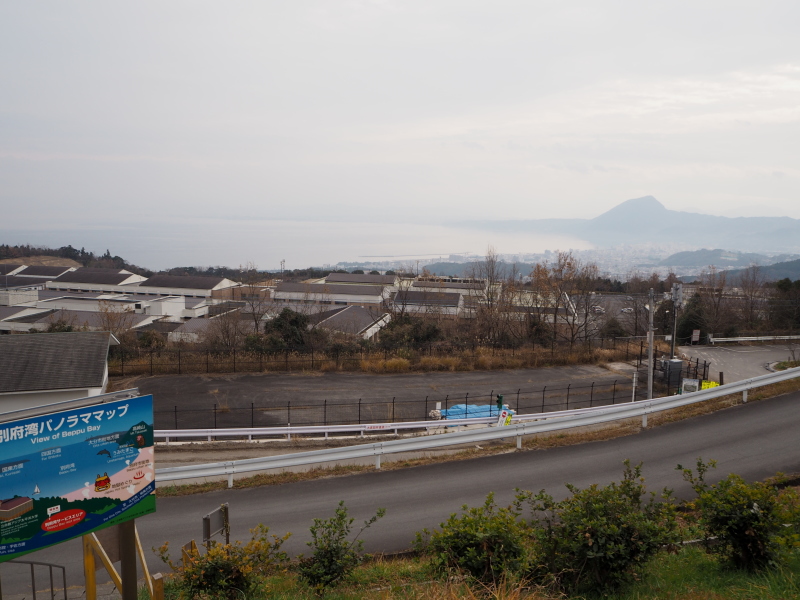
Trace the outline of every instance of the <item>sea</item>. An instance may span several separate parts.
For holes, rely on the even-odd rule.
[[[44,229],[0,228],[0,243],[41,245],[53,248],[69,245],[102,255],[107,250],[140,267],[159,270],[182,266],[226,266],[234,268],[251,264],[262,270],[279,270],[282,262],[286,270],[328,266],[349,262],[406,262],[410,265],[419,260],[450,260],[471,255],[484,255],[490,246],[498,253],[522,256],[547,250],[590,249],[591,245],[583,240],[557,235],[494,232],[480,226],[429,224],[425,220],[387,223],[367,219],[355,221],[275,220],[236,218],[193,217],[161,219],[155,218],[137,223],[129,221],[90,225],[53,225]]]

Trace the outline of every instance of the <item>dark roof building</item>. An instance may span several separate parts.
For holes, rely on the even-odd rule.
[[[445,306],[456,307],[460,305],[462,295],[458,293],[440,292],[412,291],[401,291],[396,294],[394,301],[395,305],[404,303],[409,304],[432,306]]]
[[[395,312],[414,314],[425,314],[429,315],[453,317],[460,315],[464,307],[464,296],[459,293],[434,291],[400,291],[395,294],[393,301]]]
[[[104,392],[108,381],[107,360],[109,344],[118,342],[109,332],[72,332],[66,333],[15,335],[0,336],[0,412],[23,409],[60,401],[98,395]]]
[[[466,290],[483,291],[485,288],[485,284],[478,282],[465,282],[435,281],[420,280],[412,282],[412,288],[422,288],[434,290],[457,290]]]
[[[332,331],[362,337],[366,339],[371,339],[390,321],[390,315],[360,306],[349,306],[325,312],[311,317],[311,322],[322,328]]]
[[[10,275],[24,268],[24,265],[18,264],[0,263],[0,275]]]
[[[47,278],[51,279],[56,278],[68,272],[76,270],[74,267],[54,266],[35,265],[31,266],[27,266],[18,274],[25,277],[30,277]]]
[[[395,284],[396,276],[392,275],[358,274],[344,273],[331,273],[325,277],[326,283],[343,284],[356,284],[379,285],[387,285],[391,286]]]
[[[107,286],[113,286],[128,285],[141,282],[146,278],[121,269],[89,268],[79,268],[74,271],[70,271],[54,279],[48,284],[48,288],[53,289],[81,289],[87,286],[100,286],[97,291],[113,289]]]
[[[214,290],[227,279],[220,277],[198,276],[178,276],[163,274],[157,274],[142,282],[141,287],[147,287],[193,289]]]
[[[44,286],[46,280],[42,278],[30,277],[25,277],[18,275],[0,275],[0,289],[31,288],[40,288]]]

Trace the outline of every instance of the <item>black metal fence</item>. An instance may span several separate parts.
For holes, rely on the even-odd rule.
[[[325,399],[300,403],[289,401],[281,404],[238,406],[222,403],[215,404],[210,408],[185,409],[175,406],[171,409],[163,408],[155,410],[155,425],[157,429],[177,429],[298,426],[405,422],[435,420],[431,412],[437,409],[447,409],[457,404],[476,405],[493,405],[499,393],[504,396],[504,403],[519,414],[531,414],[590,407],[611,405],[645,399],[647,395],[647,369],[645,363],[639,372],[638,383],[634,390],[632,380],[621,376],[615,379],[610,378],[582,385],[545,386],[528,389],[495,389],[483,394],[441,395],[418,398],[393,397],[389,398]],[[660,361],[655,361],[654,386],[659,395],[671,395],[677,392],[683,378],[707,378],[708,363],[697,360],[684,363],[680,369],[669,372],[662,369]]]
[[[120,376],[254,372],[293,372],[321,370],[358,370],[369,367],[369,362],[399,358],[416,362],[435,361],[427,366],[428,370],[447,370],[447,364],[435,364],[436,359],[444,360],[456,358],[476,361],[496,356],[524,361],[526,366],[534,366],[538,363],[558,362],[560,357],[598,350],[617,351],[621,360],[630,361],[636,360],[640,366],[647,358],[646,343],[639,338],[599,338],[573,344],[562,342],[547,345],[501,346],[469,346],[431,345],[422,347],[368,348],[346,351],[327,350],[322,351],[311,348],[293,348],[269,352],[250,352],[239,350],[221,353],[208,350],[182,349],[159,349],[147,350],[114,349],[109,360],[109,376]]]
[[[175,406],[172,410],[155,410],[156,429],[222,428],[237,427],[270,427],[292,425],[328,425],[401,422],[435,420],[431,412],[438,408],[447,409],[457,404],[476,405],[495,404],[498,393],[504,396],[504,403],[519,414],[540,413],[629,402],[633,399],[632,381],[621,378],[587,385],[546,386],[532,389],[496,390],[482,394],[449,395],[411,399],[394,397],[381,399],[368,398],[327,400],[299,404],[288,401],[284,404],[264,406],[256,405],[232,407],[225,404],[216,404],[211,408],[186,409]],[[646,388],[639,387],[636,392],[636,399],[646,398]]]

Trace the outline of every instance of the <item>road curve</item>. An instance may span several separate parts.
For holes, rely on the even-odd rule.
[[[287,548],[294,553],[303,552],[313,517],[329,517],[339,500],[344,500],[357,522],[369,517],[379,507],[385,507],[388,514],[364,535],[368,552],[407,550],[417,530],[437,525],[463,504],[481,504],[488,492],[494,491],[502,504],[511,498],[515,487],[532,490],[544,489],[557,496],[564,496],[567,482],[583,487],[593,483],[605,483],[620,478],[624,458],[644,462],[644,474],[651,491],[666,485],[674,489],[677,497],[688,498],[692,492],[675,470],[676,463],[692,465],[698,456],[719,461],[713,477],[719,478],[733,471],[752,481],[780,472],[800,473],[800,448],[797,443],[800,426],[800,392],[755,403],[750,403],[608,441],[536,451],[527,451],[387,472],[375,472],[268,487],[215,492],[202,495],[158,499],[158,513],[138,520],[138,527],[146,550],[169,540],[173,549],[192,539],[201,539],[201,517],[224,502],[230,503],[233,539],[248,539],[248,529],[261,522],[277,534],[294,533]],[[70,585],[80,585],[82,578],[80,544],[74,541],[40,552],[30,559],[67,565]],[[1,566],[4,593],[20,592],[29,584],[21,567]],[[164,570],[164,565],[150,552],[150,569]]]

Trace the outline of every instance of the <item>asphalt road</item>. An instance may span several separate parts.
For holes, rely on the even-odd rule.
[[[731,345],[729,346],[686,346],[679,348],[682,353],[701,360],[706,360],[711,364],[709,376],[717,381],[720,372],[724,372],[724,382],[730,383],[770,373],[766,366],[772,363],[785,360],[791,356],[792,348],[786,345],[755,345],[749,346]],[[796,345],[793,350],[800,358],[800,349]]]
[[[169,540],[174,549],[192,539],[201,539],[201,517],[224,502],[230,503],[233,539],[247,539],[248,529],[262,522],[278,535],[288,531],[294,534],[287,546],[292,553],[303,552],[313,517],[330,517],[339,500],[344,500],[357,522],[369,517],[379,507],[385,507],[388,515],[364,535],[367,551],[397,551],[409,548],[415,531],[438,525],[463,504],[479,505],[491,490],[502,504],[511,498],[515,487],[533,490],[544,489],[558,497],[566,495],[565,482],[584,487],[592,483],[606,483],[620,478],[624,458],[642,462],[650,490],[670,485],[680,499],[691,497],[691,491],[675,470],[676,464],[693,465],[698,456],[719,461],[719,466],[709,479],[713,480],[733,471],[752,481],[780,472],[800,473],[800,449],[797,444],[797,432],[800,425],[800,392],[643,431],[639,434],[613,440],[538,451],[529,451],[388,472],[376,472],[269,487],[215,492],[203,495],[158,499],[158,512],[137,521],[145,549]],[[76,540],[30,555],[30,559],[67,565],[70,585],[82,585],[80,542]],[[24,570],[4,563],[1,567],[4,594],[23,592],[29,584]],[[164,566],[148,551],[150,569],[164,571]]]

